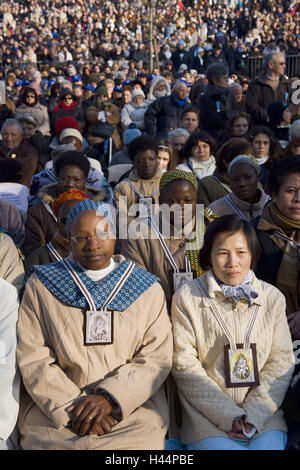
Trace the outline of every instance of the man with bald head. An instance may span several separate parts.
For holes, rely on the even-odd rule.
[[[268,54],[264,59],[262,74],[254,79],[247,89],[246,98],[246,110],[252,117],[254,121],[254,125],[268,125],[269,118],[268,116],[267,109],[270,103],[277,101],[282,102],[289,102],[290,98],[290,80],[284,75],[285,67],[285,56],[276,51]]]
[[[144,117],[145,127],[148,134],[155,139],[167,138],[168,132],[177,128],[180,127],[181,117],[182,111],[191,104],[188,100],[188,87],[184,81],[179,80],[174,86],[171,95],[159,98],[152,102],[146,111]]]

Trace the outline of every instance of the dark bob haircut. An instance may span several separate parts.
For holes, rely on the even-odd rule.
[[[179,153],[181,161],[185,159],[187,159],[192,155],[192,151],[193,147],[197,146],[199,141],[205,142],[205,143],[209,145],[211,155],[214,151],[215,149],[215,141],[209,134],[204,131],[200,130],[197,130],[191,133],[184,146],[180,151]]]
[[[211,266],[211,253],[214,242],[217,236],[223,233],[230,236],[238,232],[242,232],[245,235],[251,255],[251,269],[254,269],[259,259],[260,253],[260,246],[254,229],[250,223],[234,214],[230,214],[219,217],[208,224],[204,238],[204,244],[200,252],[200,264],[203,270],[208,270]]]
[[[269,176],[269,187],[271,194],[278,194],[278,193],[283,182],[286,177],[292,174],[300,174],[300,155],[292,155],[276,162],[272,167]]]
[[[88,159],[82,152],[76,151],[71,150],[64,153],[58,158],[54,164],[54,168],[56,176],[59,176],[60,171],[66,166],[71,165],[79,167],[83,171],[85,178],[87,178],[90,170],[90,163]]]
[[[157,156],[158,150],[158,148],[156,143],[152,137],[146,135],[142,135],[132,140],[128,146],[128,153],[131,160],[134,161],[135,158],[138,153],[143,152],[149,150],[153,150]]]
[[[228,166],[233,159],[239,155],[244,154],[249,154],[255,156],[251,145],[245,138],[233,137],[224,143],[218,150],[215,158],[216,160],[216,166],[221,174],[227,174],[227,170]]]

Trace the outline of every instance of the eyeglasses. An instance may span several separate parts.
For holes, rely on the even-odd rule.
[[[91,241],[91,240],[95,240],[97,242],[107,239],[115,239],[115,235],[111,231],[107,232],[103,232],[97,231],[96,235],[90,235],[92,236],[87,235],[83,236],[84,235],[76,235],[72,237],[70,237],[73,242],[77,245],[84,244]]]
[[[70,96],[67,96],[62,99],[64,100],[72,100],[74,99]]]
[[[26,98],[35,98],[35,96],[30,94],[28,94],[27,93]]]

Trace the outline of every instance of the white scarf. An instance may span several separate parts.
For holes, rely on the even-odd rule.
[[[97,282],[103,279],[113,271],[118,265],[115,261],[111,258],[109,266],[103,269],[99,270],[90,270],[84,267],[78,262],[77,263],[81,270],[89,277],[95,282]]]
[[[199,161],[192,157],[189,158],[189,164],[193,170],[194,174],[200,179],[206,176],[213,174],[213,173],[216,168],[215,159],[213,155],[210,155],[210,156],[207,160],[203,161]]]

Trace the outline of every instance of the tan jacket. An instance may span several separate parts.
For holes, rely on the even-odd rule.
[[[182,442],[190,443],[210,437],[222,436],[227,437],[226,432],[231,431],[233,419],[246,414],[246,421],[254,425],[259,433],[271,430],[287,430],[282,410],[279,409],[289,385],[294,367],[294,360],[291,337],[286,318],[284,297],[277,288],[257,279],[252,272],[254,286],[259,295],[253,302],[259,306],[259,313],[250,338],[250,343],[256,343],[260,385],[255,387],[226,388],[224,376],[224,346],[229,342],[212,314],[207,299],[203,297],[196,280],[184,285],[173,297],[172,316],[174,339],[173,376],[177,384],[182,410],[182,423],[180,434]],[[230,299],[225,299],[212,273],[208,271],[202,278],[209,294],[216,303],[219,312],[234,336],[236,343],[243,343],[244,336],[253,308],[249,308],[246,300],[239,301],[234,310]]]
[[[13,285],[19,291],[23,285],[24,273],[24,268],[20,252],[10,237],[4,233],[0,233],[0,278],[2,278]]]
[[[232,192],[229,197],[241,212],[247,221],[250,221],[254,218],[258,216],[262,213],[264,207],[269,200],[269,196],[260,188],[258,188],[261,194],[259,201],[256,203],[251,205],[251,204],[240,199]],[[227,201],[226,196],[213,202],[209,205],[209,209],[219,216],[231,214],[239,215],[237,213]]]
[[[42,284],[35,273],[28,280],[19,313],[18,329],[19,339],[17,350],[18,363],[27,392],[21,400],[19,422],[19,428],[22,435],[21,444],[23,449],[163,449],[168,420],[167,403],[162,385],[171,369],[172,359],[172,340],[171,327],[167,312],[164,294],[158,283],[154,284],[123,312],[114,311],[114,343],[110,345],[84,346],[83,330],[84,326],[84,311],[62,303]],[[64,427],[68,422],[69,418],[65,410],[75,400],[87,394],[93,394],[99,388],[104,389],[112,395],[119,404],[122,412],[122,419],[113,429],[111,433],[98,437],[93,436],[79,437],[71,430]],[[120,262],[125,258],[116,255],[113,260]]]
[[[173,269],[165,254],[163,249],[158,239],[140,239],[134,240],[130,239],[126,239],[121,241],[121,253],[125,258],[129,259],[156,276],[160,278],[161,284],[167,299],[167,303],[171,306],[172,297],[174,293],[173,284]],[[179,269],[185,269],[185,240],[172,237],[169,239],[165,239],[166,244],[170,251]]]
[[[135,170],[131,171],[128,178],[141,194],[145,197],[153,197],[155,204],[158,204],[159,196],[159,188],[160,180],[162,176],[162,172],[159,168],[153,178],[149,179],[144,179],[139,176]],[[133,204],[138,204],[139,199],[139,195],[132,189],[126,180],[124,180],[117,184],[114,190],[114,195],[116,203],[120,211],[122,210],[123,206],[119,204],[120,198],[122,196],[127,198],[127,213],[130,208]],[[128,215],[128,223],[130,223],[135,217]],[[126,213],[126,208],[124,205],[124,207]]]

